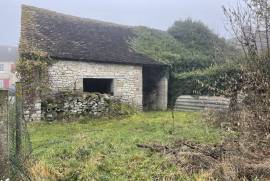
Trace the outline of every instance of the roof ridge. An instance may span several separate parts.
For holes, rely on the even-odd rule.
[[[46,9],[24,4],[21,5],[22,9],[22,12],[25,9],[33,11],[37,11],[45,13],[46,11],[49,14],[58,16],[62,16],[64,19],[64,17],[68,19],[70,18],[71,19],[81,21],[92,23],[95,23],[104,25],[108,25],[121,27],[126,28],[131,28],[140,27],[138,26],[134,26],[121,24],[107,21],[95,19],[85,17],[81,17],[64,13],[53,10]]]

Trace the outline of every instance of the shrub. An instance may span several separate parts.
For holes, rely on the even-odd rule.
[[[169,89],[170,105],[174,105],[175,101],[179,96],[184,95],[216,95],[216,96],[220,95],[231,96],[224,93],[229,89],[233,89],[236,86],[240,86],[240,81],[234,81],[241,79],[241,71],[239,67],[230,63],[225,64],[220,66],[216,65],[206,69],[187,72],[179,74],[173,73],[171,75],[171,80],[169,85]],[[233,80],[236,84],[232,84]]]
[[[177,73],[182,72],[189,71],[200,68],[204,68],[208,67],[214,63],[213,58],[203,52],[197,50],[193,50],[185,48],[184,44],[178,41],[172,36],[168,33],[164,31],[157,30],[144,27],[140,27],[135,29],[136,38],[133,39],[130,43],[132,48],[136,51],[152,58],[161,62],[163,62],[171,66],[173,72]]]

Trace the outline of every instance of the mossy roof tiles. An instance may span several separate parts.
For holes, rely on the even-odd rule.
[[[138,53],[132,49],[129,42],[136,36],[134,32],[134,27],[115,24],[67,15],[35,7],[23,5],[22,8],[21,34],[20,45],[20,52],[21,56],[25,54],[38,53],[43,56],[46,56],[57,59],[62,59],[78,61],[90,61],[108,63],[135,64],[144,65],[161,65],[161,63],[139,53]]]

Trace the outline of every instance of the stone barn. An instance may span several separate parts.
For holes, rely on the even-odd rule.
[[[35,51],[42,52],[51,60],[56,60],[50,66],[48,71],[49,75],[50,88],[54,91],[69,90],[78,90],[84,92],[96,92],[109,94],[120,98],[123,102],[132,104],[142,108],[156,110],[167,110],[168,75],[167,72],[168,66],[139,53],[131,48],[130,42],[136,35],[133,27],[82,18],[72,16],[34,7],[23,5],[22,10],[21,33],[20,46],[19,50],[22,57]]]

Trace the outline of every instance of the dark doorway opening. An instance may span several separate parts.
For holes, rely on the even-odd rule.
[[[109,94],[113,95],[113,79],[107,79],[89,78],[84,78],[83,81],[83,91],[86,92],[95,92],[105,94]]]
[[[159,96],[158,98],[159,90],[158,84],[162,77],[162,74],[164,67],[158,67],[148,66],[144,66],[143,69],[143,107],[145,111],[154,110],[158,110],[158,102]]]

